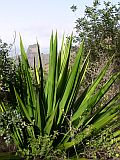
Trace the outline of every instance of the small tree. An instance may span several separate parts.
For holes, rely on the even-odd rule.
[[[114,5],[109,2],[105,2],[104,0],[104,6],[102,7],[99,0],[94,0],[92,6],[90,7],[86,6],[85,10],[84,15],[82,18],[78,18],[75,23],[76,34],[74,38],[74,40],[75,44],[80,43],[84,38],[85,40],[85,46],[86,54],[90,49],[91,55],[91,64],[90,72],[92,72],[92,80],[95,77],[97,72],[95,66],[98,65],[98,73],[99,71],[99,70],[107,59],[114,54],[116,58],[115,57],[114,63],[114,67],[111,67],[111,71],[109,69],[109,73],[118,71],[120,67],[120,3]],[[74,13],[77,10],[77,6],[73,5],[71,8]]]
[[[85,39],[86,45],[86,49],[89,50],[89,48],[92,52],[93,58],[98,57],[101,52],[105,54],[105,53],[108,54],[118,53],[120,50],[120,44],[119,46],[120,40],[120,3],[117,4],[119,5],[113,5],[109,2],[105,2],[104,0],[104,6],[102,9],[99,0],[94,0],[93,2],[93,6],[91,7],[86,6],[84,17],[80,18],[77,19],[75,23],[76,23],[75,30],[76,28],[76,33],[77,33],[74,40],[76,41],[74,42],[81,42],[82,39]],[[71,8],[73,12],[75,12],[77,8],[74,4]]]

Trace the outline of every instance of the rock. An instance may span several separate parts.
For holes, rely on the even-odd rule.
[[[36,64],[37,66],[38,64],[38,57],[37,48],[37,44],[32,44],[34,45],[29,45],[28,49],[27,50],[28,60],[32,68],[33,66],[34,68],[34,58],[35,56]],[[48,66],[49,60],[49,54],[45,54],[41,53],[41,56],[43,68],[47,66]]]

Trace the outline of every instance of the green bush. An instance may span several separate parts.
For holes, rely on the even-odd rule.
[[[0,101],[3,100],[5,102],[9,100],[9,82],[11,78],[13,75],[14,70],[13,67],[13,61],[9,56],[9,54],[11,46],[6,43],[2,42],[1,38],[0,41]]]
[[[98,135],[107,128],[110,127],[113,133],[113,137],[118,143],[120,139],[120,132],[118,128],[119,124],[118,118],[120,107],[119,98],[120,100],[120,93],[114,96],[107,102],[103,104],[96,110],[95,109],[106,93],[118,77],[120,73],[117,73],[111,76],[101,88],[97,89],[100,82],[104,76],[112,60],[109,60],[108,62],[94,81],[90,86],[85,88],[83,92],[80,96],[76,96],[82,83],[88,66],[89,58],[89,53],[83,63],[84,42],[82,42],[78,51],[75,62],[70,70],[69,67],[69,61],[72,42],[72,36],[64,44],[64,37],[59,55],[57,49],[57,32],[54,39],[53,33],[52,33],[50,42],[49,67],[49,71],[48,78],[44,86],[44,77],[40,53],[39,45],[37,43],[38,49],[39,61],[39,65],[40,66],[36,67],[34,59],[34,64],[35,86],[33,82],[31,69],[28,60],[27,56],[25,52],[21,38],[20,37],[21,60],[21,76],[24,75],[24,80],[20,82],[26,86],[26,90],[23,94],[21,89],[18,94],[14,86],[14,90],[17,102],[16,108],[22,119],[22,123],[17,123],[13,121],[10,127],[11,135],[18,149],[18,151],[24,158],[29,159],[32,155],[32,158],[40,158],[45,159],[50,158],[51,152],[56,158],[56,156],[60,157],[60,155],[69,158],[77,156],[78,159],[83,151],[85,146],[90,139]],[[2,112],[6,113],[6,108],[2,102],[0,107]],[[4,124],[6,123],[6,119],[4,118]],[[25,97],[21,96],[26,93]]]

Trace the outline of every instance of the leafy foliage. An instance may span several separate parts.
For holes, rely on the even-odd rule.
[[[84,86],[89,85],[97,76],[103,66],[104,66],[108,59],[114,55],[115,57],[112,64],[103,80],[102,82],[101,80],[101,87],[105,81],[109,78],[111,74],[115,73],[120,71],[120,11],[120,3],[116,4],[112,4],[112,3],[108,1],[107,3],[105,0],[102,6],[99,0],[94,0],[92,6],[86,6],[84,13],[84,16],[76,19],[75,23],[75,27],[76,33],[74,37],[74,40],[75,44],[74,49],[76,50],[78,45],[84,38],[85,42],[85,53],[88,53],[89,49],[91,53],[90,56],[90,63],[88,73],[87,71],[86,81],[84,81]],[[111,89],[107,95],[108,97],[112,97],[113,94],[116,94],[116,91],[120,91],[120,77],[116,84]],[[70,9],[79,7],[75,5],[74,5]],[[75,12],[77,10],[75,9],[71,11]]]
[[[119,53],[120,48],[119,45],[120,39],[119,35],[120,31],[120,26],[119,22],[120,18],[120,14],[119,12],[120,8],[119,3],[115,5],[113,5],[109,2],[105,2],[104,0],[104,6],[105,7],[101,8],[100,1],[96,0],[93,1],[93,6],[90,7],[86,6],[84,17],[80,18],[77,19],[75,28],[77,34],[74,40],[77,42],[81,42],[82,39],[85,39],[86,49],[88,50],[90,49],[92,53],[92,55],[91,53],[92,58],[98,57],[102,54],[101,53],[110,55],[114,53]]]
[[[13,69],[13,62],[11,58],[9,56],[10,47],[7,43],[3,43],[1,39],[0,42],[0,99],[5,101],[7,99],[8,101],[8,93],[9,91],[8,86],[9,86],[8,84],[11,78],[12,81]]]
[[[11,58],[9,54],[10,54],[11,49],[12,45],[8,45],[7,43],[3,43],[1,39],[0,41],[0,101],[1,103],[1,99],[5,104],[9,104],[8,103],[12,105],[15,103],[16,103],[15,96],[15,94],[13,94],[14,90],[13,85],[16,86],[17,91],[19,92],[20,84],[19,84],[20,82],[19,65],[15,64],[15,60],[12,58]]]
[[[89,53],[83,63],[84,43],[83,41],[80,46],[76,57],[75,62],[71,69],[69,69],[69,62],[70,54],[72,43],[72,34],[69,41],[68,39],[65,44],[63,37],[63,41],[59,55],[57,49],[57,32],[55,37],[52,32],[50,43],[49,71],[48,78],[45,85],[43,85],[44,77],[40,53],[40,49],[38,44],[39,65],[40,66],[36,67],[34,59],[34,73],[35,77],[36,85],[33,84],[32,74],[28,59],[23,46],[22,40],[20,37],[21,61],[21,75],[24,75],[24,81],[21,81],[21,84],[26,86],[26,99],[22,95],[24,94],[22,90],[18,93],[15,86],[14,90],[17,101],[16,109],[21,116],[22,120],[25,125],[18,125],[13,121],[10,129],[13,139],[17,146],[20,153],[26,158],[30,156],[30,153],[33,153],[33,158],[37,157],[42,158],[46,158],[47,153],[51,153],[51,149],[55,154],[59,150],[61,154],[64,151],[69,158],[76,155],[78,158],[80,153],[83,149],[83,143],[86,143],[89,139],[103,130],[107,127],[111,127],[115,139],[118,141],[120,140],[119,134],[120,135],[118,127],[120,123],[117,122],[118,126],[114,125],[118,118],[120,107],[119,98],[120,100],[120,92],[116,95],[106,103],[101,105],[99,109],[92,112],[109,89],[116,80],[120,74],[120,73],[116,73],[109,78],[108,80],[100,89],[96,90],[100,82],[104,76],[111,62],[110,59],[93,83],[88,87],[84,89],[83,93],[78,97],[77,94],[85,75],[88,66],[89,58]],[[0,110],[6,114],[6,108],[3,103],[1,103]],[[40,149],[39,156],[35,149],[36,145]],[[6,119],[3,119],[4,123],[6,123]],[[45,142],[48,145],[44,145]],[[46,142],[43,141],[46,139]],[[49,145],[49,148],[46,146]]]

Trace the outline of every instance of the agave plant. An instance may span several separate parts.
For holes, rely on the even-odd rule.
[[[75,61],[71,70],[69,64],[70,55],[72,43],[72,34],[70,39],[65,42],[63,37],[61,48],[58,55],[57,42],[57,32],[55,36],[52,33],[50,41],[49,67],[49,71],[47,80],[44,86],[44,76],[40,52],[40,48],[38,42],[37,44],[39,61],[39,65],[37,66],[34,58],[34,73],[36,85],[33,84],[32,71],[29,64],[27,56],[24,49],[21,37],[20,38],[21,60],[21,69],[24,74],[27,92],[26,98],[22,98],[23,93],[18,94],[15,87],[14,89],[17,102],[17,109],[21,114],[24,121],[26,122],[27,126],[23,128],[20,128],[14,123],[11,129],[13,139],[16,143],[17,147],[23,151],[26,147],[30,149],[29,144],[29,138],[32,137],[37,139],[38,136],[44,137],[54,135],[55,130],[58,133],[55,138],[50,145],[55,149],[65,150],[67,154],[72,148],[75,154],[79,148],[79,153],[83,146],[81,144],[91,137],[98,134],[102,130],[106,129],[106,126],[112,128],[113,133],[113,137],[118,141],[120,141],[120,131],[118,128],[120,124],[117,120],[119,116],[120,106],[120,92],[116,95],[105,104],[100,105],[102,106],[97,107],[99,103],[111,86],[116,80],[120,74],[119,72],[111,76],[109,80],[99,89],[97,88],[105,74],[112,60],[109,60],[105,67],[103,68],[98,76],[90,86],[85,88],[85,90],[80,94],[77,94],[82,84],[88,66],[89,60],[89,53],[83,61],[84,47],[84,40],[80,45]],[[1,105],[1,109],[4,110],[5,106]],[[91,112],[95,109],[93,108],[98,108],[93,112]]]

